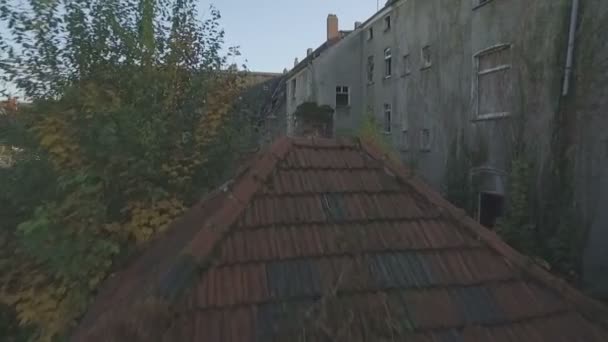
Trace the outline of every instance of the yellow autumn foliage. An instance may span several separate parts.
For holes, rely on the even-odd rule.
[[[60,170],[67,169],[77,169],[83,166],[84,162],[77,141],[74,140],[74,133],[69,123],[67,115],[59,114],[51,114],[35,125],[32,130],[38,137],[40,142],[40,146],[45,149],[48,153],[52,162],[56,169]]]

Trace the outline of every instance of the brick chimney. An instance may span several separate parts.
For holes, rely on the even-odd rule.
[[[339,24],[338,17],[334,14],[329,14],[327,18],[327,39],[328,41],[336,39],[340,38],[339,37]]]

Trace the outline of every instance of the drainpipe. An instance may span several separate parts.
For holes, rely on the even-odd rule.
[[[567,52],[567,56],[564,81],[563,85],[562,96],[568,95],[570,86],[570,81],[572,73],[573,65],[573,59],[575,43],[575,39],[577,23],[579,8],[579,0],[572,0],[572,5],[570,22],[569,35],[568,45]]]

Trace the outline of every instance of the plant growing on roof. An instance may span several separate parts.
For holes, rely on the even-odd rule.
[[[111,0],[31,1],[22,6],[0,0],[0,18],[9,28],[1,37],[0,47],[11,63],[0,63],[3,80],[13,82],[34,103],[30,110],[20,112],[13,121],[2,127],[0,143],[21,148],[20,160],[10,169],[3,170],[0,199],[2,214],[16,219],[0,223],[6,242],[0,252],[0,268],[7,271],[0,274],[0,302],[13,308],[21,325],[34,328],[34,339],[50,341],[66,332],[81,314],[101,281],[107,276],[116,257],[144,243],[160,232],[204,191],[223,176],[240,143],[237,135],[233,134],[232,107],[242,88],[241,72],[227,67],[228,57],[238,51],[231,48],[228,56],[222,55],[223,33],[219,25],[220,13],[212,7],[207,20],[200,21],[194,0]],[[40,184],[36,189],[23,188],[24,185]]]
[[[308,120],[321,123],[331,123],[333,120],[333,116],[334,110],[330,106],[326,105],[319,105],[313,102],[305,102],[298,106],[296,110],[295,115],[298,120]]]

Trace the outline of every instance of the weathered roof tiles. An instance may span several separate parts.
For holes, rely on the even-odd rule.
[[[603,306],[577,292],[532,263],[443,199],[399,164],[390,160],[372,146],[356,142],[282,138],[238,176],[231,187],[199,205],[104,289],[73,336],[76,341],[136,340],[181,341],[447,341],[607,341],[606,312]]]

